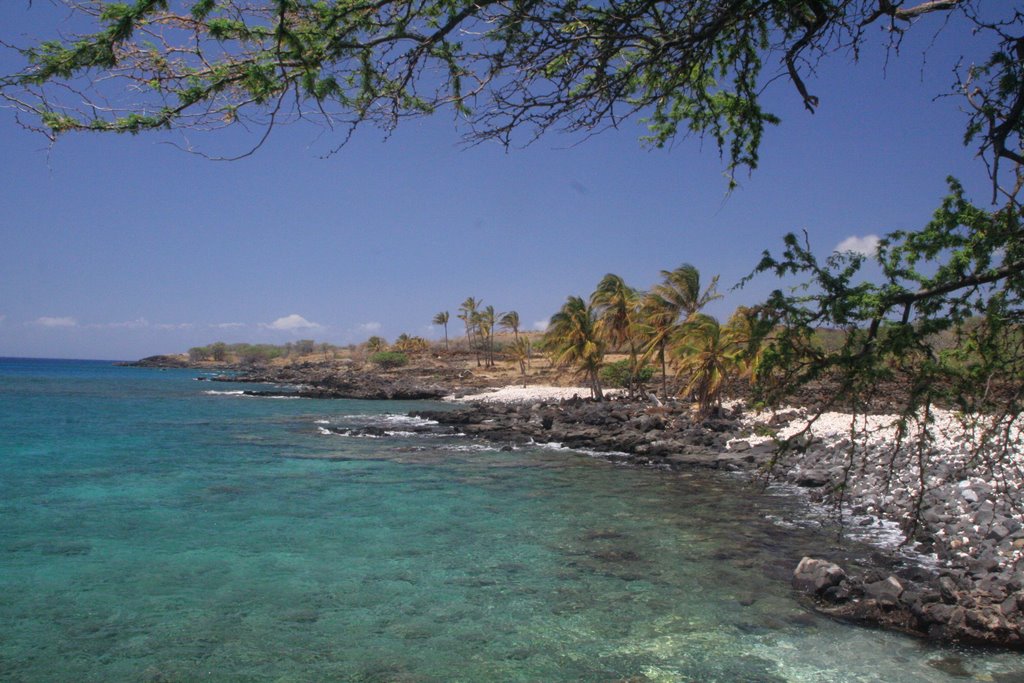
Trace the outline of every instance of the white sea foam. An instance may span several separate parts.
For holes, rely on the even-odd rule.
[[[412,437],[419,438],[427,438],[451,436],[450,434],[435,434],[409,431],[399,430],[386,430],[381,434],[375,434],[359,432],[359,427],[353,427],[346,429],[339,429],[341,431],[329,430],[322,427],[318,427],[321,433],[350,438],[369,439],[394,438],[408,438]]]
[[[214,390],[207,390],[202,393],[209,395],[244,396],[245,394],[243,390],[230,390],[226,391]]]
[[[613,459],[619,457],[626,458],[630,457],[628,453],[616,451],[601,451],[576,447],[568,447],[559,442],[551,442],[537,443],[531,441],[528,445],[539,449],[566,452],[577,453],[600,459]]]
[[[459,444],[457,445],[445,446],[444,450],[455,452],[498,452],[502,449],[496,446],[483,444]]]
[[[338,431],[325,429],[326,428],[319,428],[321,434],[329,435],[338,437],[364,439],[378,439],[385,438],[386,434],[384,435],[361,433],[351,433],[355,428],[348,430],[342,430]]]
[[[339,415],[338,420],[357,424],[361,426],[382,424],[390,426],[428,426],[440,424],[436,421],[402,414],[380,414],[376,415],[358,414]]]
[[[893,552],[920,566],[933,567],[939,566],[940,562],[936,554],[919,552],[910,544],[906,544],[906,536],[898,523],[892,520],[871,515],[854,515],[844,508],[842,515],[843,536],[885,551]],[[768,486],[767,490],[770,494],[802,502],[802,509],[796,519],[787,519],[774,515],[766,516],[772,523],[782,528],[797,528],[811,525],[820,526],[823,520],[834,518],[835,511],[833,507],[809,500],[804,489],[796,485],[783,482],[774,482]]]
[[[382,420],[390,424],[399,425],[426,426],[439,424],[437,421],[413,416],[397,414],[385,414]]]

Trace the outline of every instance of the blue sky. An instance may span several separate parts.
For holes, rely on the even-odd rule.
[[[3,181],[0,193],[0,355],[126,359],[178,351],[217,340],[284,342],[302,337],[348,345],[376,333],[390,339],[403,332],[437,338],[442,331],[429,325],[432,316],[472,295],[501,311],[517,310],[526,325],[542,324],[570,294],[588,295],[605,272],[616,272],[637,288],[656,283],[662,270],[693,262],[707,279],[718,273],[725,295],[709,311],[724,318],[738,305],[757,302],[779,284],[766,276],[739,291],[727,291],[790,231],[808,230],[814,248],[824,255],[846,240],[920,227],[946,192],[945,176],[958,175],[979,204],[989,197],[983,168],[961,144],[964,117],[955,98],[933,99],[949,88],[952,64],[968,45],[954,39],[938,40],[923,69],[921,52],[934,33],[928,28],[910,33],[901,57],[885,66],[878,51],[854,67],[844,54],[826,59],[808,85],[822,99],[818,114],[805,113],[794,89],[782,80],[769,88],[766,103],[784,122],[765,137],[760,168],[730,195],[714,143],[688,139],[667,150],[647,150],[637,141],[644,131],[635,123],[584,141],[551,134],[528,148],[506,151],[495,144],[465,148],[449,115],[408,122],[389,138],[366,127],[337,156],[320,158],[336,139],[309,124],[278,128],[257,155],[237,162],[211,162],[164,143],[181,137],[69,135],[55,145],[18,127],[10,110],[0,109]],[[0,6],[3,36],[52,34],[22,2]],[[217,142],[242,152],[254,139],[236,132]],[[0,56],[0,70],[10,73],[16,62],[10,53]]]

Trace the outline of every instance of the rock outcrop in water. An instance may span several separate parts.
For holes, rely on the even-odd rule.
[[[1017,574],[1004,583],[996,576],[987,576],[981,586],[957,569],[943,571],[937,576],[919,570],[903,577],[876,569],[859,576],[849,576],[838,566],[824,560],[805,557],[794,572],[793,583],[795,588],[812,596],[816,601],[820,611],[845,620],[881,625],[919,635],[969,644],[1024,649],[1024,621],[1021,614],[1020,594],[1024,586],[1024,575]]]

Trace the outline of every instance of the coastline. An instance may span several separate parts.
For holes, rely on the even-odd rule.
[[[755,483],[773,481],[787,484],[853,529],[883,529],[890,537],[907,535],[920,561],[908,564],[890,550],[878,553],[866,567],[850,573],[822,556],[806,559],[793,569],[793,584],[820,612],[848,621],[890,628],[940,641],[1024,650],[1024,510],[1011,508],[1007,490],[1024,491],[1024,466],[1000,473],[999,482],[979,471],[955,438],[930,446],[945,468],[921,487],[925,494],[915,498],[914,438],[907,438],[903,449],[892,449],[892,417],[879,411],[853,425],[849,413],[825,413],[784,457],[779,456],[777,440],[800,433],[814,409],[803,406],[762,413],[747,410],[741,398],[727,403],[713,418],[696,420],[686,404],[626,400],[620,396],[601,402],[589,401],[589,388],[555,385],[562,377],[539,371],[524,388],[515,373],[474,369],[468,356],[461,361],[439,356],[396,371],[385,371],[356,363],[303,362],[273,367],[212,367],[208,364],[187,366],[197,370],[232,373],[201,379],[277,385],[243,392],[258,397],[348,398],[366,400],[430,399],[447,401],[453,408],[442,411],[413,411],[412,415],[432,419],[460,433],[513,448],[531,443],[554,444],[594,454],[619,464],[667,470],[709,468],[741,474]],[[850,438],[851,428],[866,438],[866,454]],[[854,454],[866,465],[861,469],[850,468]],[[911,517],[921,522],[908,530]]]
[[[889,535],[909,533],[908,544],[919,561],[894,564],[892,553],[879,553],[877,566],[854,574],[823,558],[806,558],[794,569],[793,586],[806,594],[818,610],[848,621],[878,625],[937,640],[1024,650],[1024,512],[1011,504],[1013,495],[1024,487],[1019,466],[1024,460],[1018,453],[1017,468],[983,473],[971,457],[973,451],[952,436],[959,422],[951,412],[939,411],[940,426],[947,437],[931,447],[941,466],[930,471],[921,494],[916,487],[922,476],[915,464],[915,441],[909,437],[897,448],[893,415],[854,416],[842,413],[824,413],[811,427],[802,448],[778,458],[776,443],[808,428],[808,410],[796,407],[761,413],[746,410],[741,401],[734,401],[714,419],[694,420],[687,407],[673,402],[663,406],[621,399],[597,403],[581,399],[587,390],[561,387],[503,387],[472,394],[451,395],[446,399],[464,406],[451,411],[417,411],[412,414],[436,420],[465,434],[514,447],[529,443],[553,443],[594,453],[618,463],[669,470],[703,467],[742,473],[753,481],[787,482],[841,516],[846,526],[886,529]],[[855,454],[867,465],[855,470],[848,465]],[[858,440],[850,439],[851,434],[866,437],[866,453]]]

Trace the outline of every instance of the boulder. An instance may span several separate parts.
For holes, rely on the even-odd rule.
[[[793,573],[793,587],[799,590],[817,595],[831,587],[836,586],[847,577],[845,571],[837,565],[828,561],[804,556]]]
[[[828,484],[830,480],[829,474],[825,471],[820,469],[811,469],[809,470],[803,470],[795,474],[794,482],[800,486],[810,488],[816,488],[824,486]]]
[[[938,582],[941,597],[944,602],[948,604],[956,604],[959,600],[959,592],[955,582],[950,576],[942,576]]]
[[[898,604],[900,596],[904,591],[903,586],[895,576],[890,576],[884,580],[871,583],[864,584],[864,594],[866,598],[876,601],[880,605],[888,607],[892,607]]]

